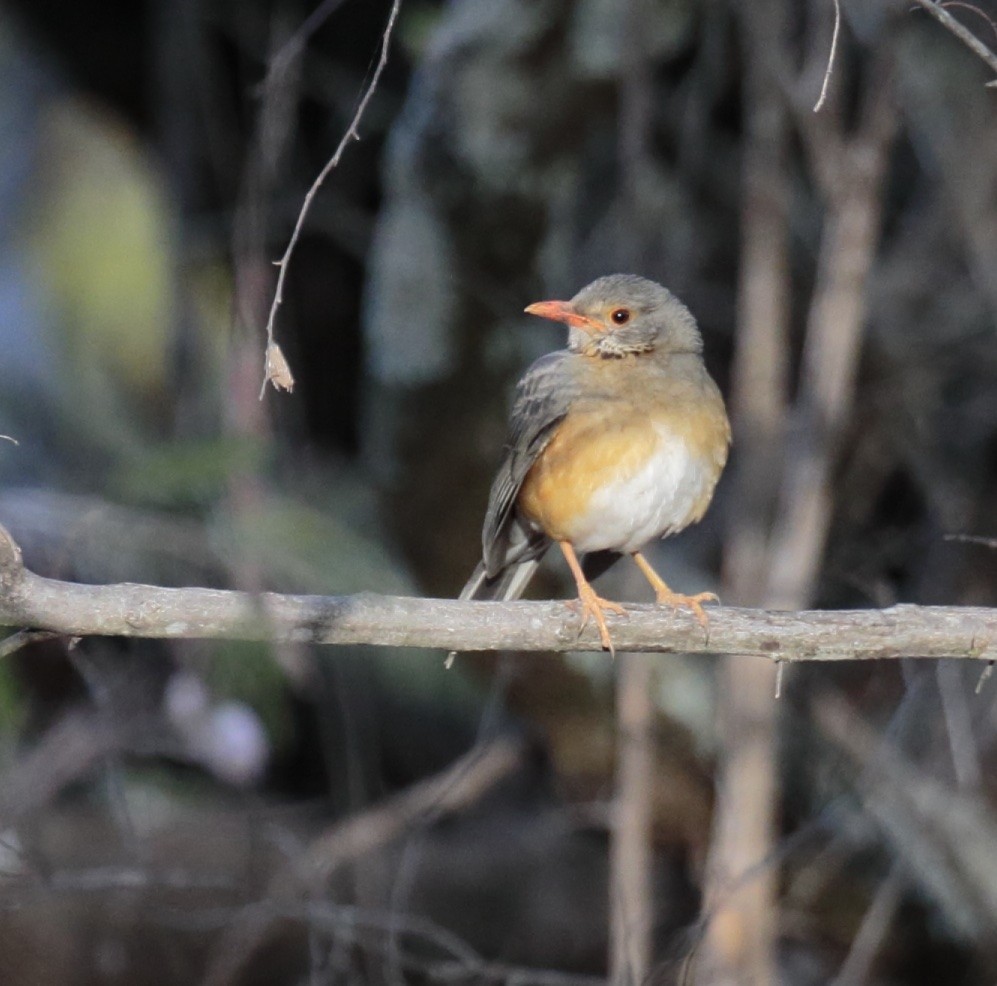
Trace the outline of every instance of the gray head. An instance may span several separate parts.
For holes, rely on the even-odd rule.
[[[693,316],[673,294],[657,283],[635,275],[615,274],[597,279],[578,292],[570,301],[545,301],[528,306],[526,312],[562,322],[569,326],[569,349],[592,356],[619,357],[629,354],[654,351],[673,353],[702,351],[702,339]]]

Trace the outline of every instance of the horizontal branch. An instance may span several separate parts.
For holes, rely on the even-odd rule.
[[[495,650],[546,651],[599,650],[598,636],[591,624],[579,634],[579,619],[560,602],[475,602],[361,594],[349,596],[258,594],[201,588],[170,588],[137,584],[89,585],[44,578],[23,567],[19,548],[0,526],[0,625],[74,636],[94,635],[157,638],[219,638],[324,644],[359,644],[466,651]],[[708,637],[688,612],[635,604],[625,617],[609,618],[617,651],[755,655],[783,661],[868,659],[911,657],[997,660],[997,609],[899,605],[883,610],[781,612],[728,608],[712,609]]]

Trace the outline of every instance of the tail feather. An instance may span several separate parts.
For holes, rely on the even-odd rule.
[[[459,596],[460,600],[484,600],[513,601],[519,599],[532,578],[546,549],[545,547],[539,554],[529,556],[522,560],[509,564],[493,577],[489,577],[483,561],[478,564]],[[449,669],[457,655],[458,651],[451,651],[446,658],[445,667]]]
[[[491,600],[510,601],[520,598],[539,564],[540,558],[530,558],[510,565],[493,577],[489,577],[483,562],[479,562],[459,596],[459,600]]]

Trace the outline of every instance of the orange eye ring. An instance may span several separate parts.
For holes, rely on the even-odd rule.
[[[631,317],[631,313],[629,309],[625,308],[619,308],[612,311],[610,317],[613,323],[617,325],[622,325],[628,322]]]

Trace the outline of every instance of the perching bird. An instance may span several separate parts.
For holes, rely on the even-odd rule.
[[[597,625],[603,648],[614,651],[604,611],[624,614],[623,606],[597,596],[584,573],[578,556],[598,552],[630,554],[655,591],[658,603],[689,608],[705,629],[708,620],[701,603],[717,598],[708,592],[690,596],[672,592],[639,551],[649,541],[679,532],[703,517],[727,459],[731,433],[722,398],[702,360],[703,341],[691,312],[664,287],[638,276],[619,274],[598,278],[568,301],[545,301],[529,305],[524,311],[569,325],[568,349],[541,356],[518,383],[506,453],[492,487],[483,528],[483,557],[459,598],[518,599],[552,541],[559,544],[577,585],[583,625],[590,617]]]

